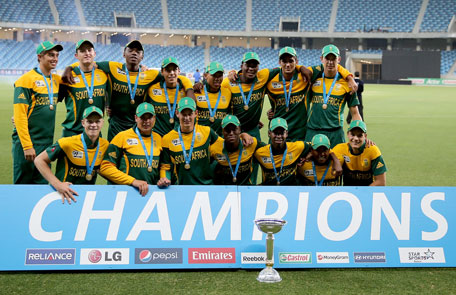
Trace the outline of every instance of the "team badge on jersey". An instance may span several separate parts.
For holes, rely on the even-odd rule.
[[[37,87],[45,87],[45,82],[41,80],[36,80],[35,83]]]
[[[228,83],[231,84],[229,85],[233,87],[237,86],[237,84],[232,82]]]
[[[335,90],[340,90],[341,89],[341,85],[340,84],[336,84],[335,86]]]
[[[202,140],[202,136],[201,133],[197,132],[196,134],[196,138],[199,142],[200,141]]]
[[[122,75],[126,75],[126,73],[119,68],[117,68],[117,73]]]
[[[97,75],[96,73],[95,77],[98,82],[101,82],[101,78],[98,73]]]
[[[247,150],[244,149],[242,153],[243,156],[247,156],[248,154]]]
[[[138,140],[135,138],[130,138],[126,140],[127,144],[131,146],[134,145],[138,145]]]
[[[75,158],[82,159],[83,157],[83,152],[81,151],[72,151],[72,155],[74,159]]]
[[[174,139],[171,141],[174,146],[180,146],[181,142],[180,143],[180,139]]]
[[[162,90],[160,89],[153,89],[153,95],[160,96],[162,95]]]
[[[288,154],[288,158],[289,160],[293,160],[293,156],[292,152],[289,152]]]
[[[321,80],[316,80],[318,81],[314,81],[316,82],[312,85],[317,87],[320,86],[321,86]]]
[[[367,159],[363,159],[363,166],[365,167],[369,167],[369,160]]]
[[[226,100],[225,96],[222,96],[221,99],[222,102],[226,102]]]
[[[348,163],[350,163],[350,157],[349,156],[343,155],[344,161]]]
[[[80,81],[81,81],[79,77],[74,77],[75,84],[76,83],[80,83]]]
[[[305,169],[304,174],[306,177],[315,175],[313,174],[313,170],[306,170]]]
[[[265,164],[272,164],[272,161],[270,157],[262,157],[262,162]]]
[[[226,155],[220,154],[216,154],[215,156],[218,162],[219,161],[227,161],[227,160],[225,156]]]
[[[206,97],[204,96],[198,96],[197,99],[198,102],[202,102],[206,101]]]
[[[272,88],[277,89],[279,89],[283,87],[281,83],[277,82],[272,82]]]

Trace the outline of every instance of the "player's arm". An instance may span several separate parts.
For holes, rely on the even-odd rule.
[[[25,86],[28,85],[23,85],[22,81],[18,81],[14,89],[14,98],[13,115],[13,119],[20,142],[24,152],[25,159],[31,162],[35,160],[36,154],[29,132],[28,123],[28,109],[31,102],[31,88]]]
[[[170,139],[169,136],[165,135],[162,140],[162,150],[160,154],[160,177],[156,185],[160,188],[166,188],[171,185],[171,170],[173,163],[172,164],[169,148]]]
[[[386,184],[386,175],[387,169],[384,161],[379,149],[375,147],[374,148],[379,151],[377,153],[378,157],[376,157],[373,161],[372,159],[371,165],[372,173],[373,171],[374,181],[369,185],[372,186],[385,186]]]
[[[356,92],[358,89],[358,85],[354,79],[353,74],[349,71],[339,64],[338,67],[338,71],[341,76],[347,81],[350,89],[350,94],[356,93]]]
[[[195,102],[196,100],[196,98],[194,92],[192,83],[189,78],[188,78],[185,76],[178,76],[178,78],[181,82],[183,87],[185,90],[186,96],[192,98]]]
[[[65,203],[65,199],[71,205],[71,201],[76,202],[75,196],[79,194],[70,187],[71,183],[69,182],[61,182],[52,172],[50,167],[51,159],[49,154],[53,157],[57,157],[58,154],[62,152],[58,143],[56,143],[44,151],[35,158],[34,163],[36,167],[44,178],[48,181],[53,188],[59,192],[62,198],[62,203]]]
[[[330,154],[330,156],[332,160],[332,174],[337,177],[341,176],[343,172],[342,166],[338,158],[335,153],[331,151]]]
[[[368,186],[386,186],[386,173],[382,173],[382,174],[374,176],[374,181]]]
[[[349,110],[352,116],[352,120],[360,120],[362,121],[361,115],[360,115],[358,107],[359,103],[356,92],[353,93],[349,92],[351,93],[347,93],[345,97],[349,108]]]
[[[361,116],[358,109],[358,106],[351,106],[353,107],[349,107],[349,110],[351,114],[352,118],[352,120],[362,120]]]

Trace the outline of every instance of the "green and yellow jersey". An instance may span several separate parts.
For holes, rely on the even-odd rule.
[[[152,170],[150,173],[148,170],[149,165],[141,142],[133,127],[117,134],[110,143],[102,163],[100,173],[112,183],[124,185],[130,185],[136,179],[145,181],[150,184],[156,184],[159,178],[159,169],[160,157],[162,150],[162,137],[157,133],[152,131],[152,136],[142,136],[148,155],[150,155],[151,140],[153,136],[153,147]]]
[[[296,174],[298,159],[305,156],[310,150],[310,144],[303,141],[297,141],[293,142],[287,142],[287,154],[286,154],[282,170],[280,173],[283,158],[283,154],[273,155],[273,159],[271,159],[270,150],[270,144],[263,146],[256,151],[254,155],[262,168],[262,185],[277,185],[276,175],[273,168],[275,165],[277,174],[280,180],[280,185],[286,185],[290,186],[297,185]]]
[[[154,107],[156,115],[156,122],[154,127],[154,131],[163,136],[169,132],[174,129],[175,123],[178,123],[178,119],[174,112],[172,116],[173,120],[173,123],[170,122],[170,111],[168,107],[164,88],[165,82],[164,78],[162,77],[159,83],[154,84],[148,89],[147,96],[146,100],[150,102]],[[179,90],[177,94],[177,99],[175,102],[176,94],[176,88],[167,88],[168,97],[172,111],[174,105],[176,104],[175,109],[177,109],[177,104],[181,98],[186,96],[187,90],[192,89],[193,86],[191,82],[187,77],[183,76],[178,76]]]
[[[323,165],[319,165],[314,161],[315,170],[317,177],[317,182],[320,184],[324,174],[325,174],[325,177],[323,181],[322,186],[341,186],[341,176],[337,177],[332,174],[332,165],[333,165],[331,156],[330,155],[328,162]],[[313,168],[312,161],[306,161],[302,166],[298,167],[298,184],[305,186],[315,186],[315,177]],[[344,161],[342,156],[338,156],[339,161],[342,166]],[[326,174],[325,173],[326,169],[327,170]]]
[[[251,174],[253,170],[253,156],[255,152],[260,146],[265,146],[261,143],[259,144],[256,138],[253,138],[254,142],[247,147],[244,147],[241,140],[238,150],[232,153],[228,153],[224,147],[224,141],[218,141],[210,147],[210,154],[217,162],[214,172],[214,184],[219,185],[251,185]],[[233,173],[234,174],[242,147],[242,150],[239,167],[236,176],[236,182],[233,182],[233,176],[228,161],[230,161]]]
[[[98,172],[106,150],[107,150],[109,143],[108,141],[102,138],[98,138],[93,148],[89,148],[91,141],[85,133],[83,133],[85,144],[86,142],[89,164],[91,165],[97,150],[97,145],[99,142],[99,148],[97,158],[96,158],[92,174],[93,176],[90,181],[86,179],[87,170],[86,161],[86,157],[81,139],[81,134],[59,139],[58,141],[46,149],[46,151],[51,161],[57,160],[56,171],[55,175],[61,182],[70,182],[73,184],[95,184]]]
[[[82,133],[84,129],[81,123],[83,111],[90,106],[95,106],[103,110],[111,92],[109,86],[108,77],[101,69],[95,69],[93,78],[94,84],[92,98],[92,105],[89,101],[89,94],[81,74],[84,74],[90,90],[91,86],[92,78],[92,71],[81,73],[79,68],[77,67],[73,69],[72,74],[76,84],[69,84],[63,83],[60,85],[58,101],[65,101],[66,109],[66,118],[62,124],[63,128],[63,136],[70,136]]]
[[[17,142],[19,140],[24,150],[33,148],[33,144],[44,145],[50,145],[53,141],[55,122],[56,108],[61,77],[52,73],[53,111],[50,107],[50,101],[47,87],[42,75],[35,68],[26,73],[17,80],[14,85],[14,117],[15,127],[13,131],[13,141]],[[51,89],[51,77],[47,75],[46,80]]]
[[[331,150],[339,157],[343,157],[344,161],[343,168],[343,186],[369,186],[373,181],[375,176],[385,173],[387,169],[379,148],[376,146],[371,146],[367,148],[363,145],[360,150],[360,154],[354,154],[351,146],[347,143],[340,143]]]
[[[213,175],[210,163],[211,162],[210,149],[211,145],[222,142],[223,144],[223,139],[216,134],[214,130],[207,126],[202,126],[196,123],[194,145],[191,156],[190,169],[185,169],[185,160],[179,135],[177,130],[173,130],[163,137],[163,160],[160,171],[160,176],[171,179],[167,172],[171,171],[175,175],[177,184],[184,185],[206,185],[213,184]],[[193,135],[193,132],[188,133],[182,133],[182,137],[188,158]]]
[[[231,97],[231,93],[226,87],[221,87],[219,91],[215,92],[210,92],[208,87],[210,86],[206,85],[208,91],[207,95],[209,99],[211,109],[213,110],[215,108],[220,92],[220,98],[215,114],[214,118],[214,122],[210,122],[210,117],[209,107],[206,99],[206,95],[204,89],[201,90],[201,94],[196,95],[196,99],[198,114],[198,124],[202,126],[208,126],[212,128],[219,136],[222,136],[222,131],[221,122],[228,113],[231,113],[230,105]]]

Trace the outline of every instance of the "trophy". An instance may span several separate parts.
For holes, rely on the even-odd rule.
[[[273,234],[278,233],[286,223],[286,221],[279,219],[256,219],[255,223],[260,231],[267,234],[266,241],[266,267],[258,274],[257,280],[261,282],[272,283],[279,282],[282,280],[278,272],[272,267],[274,263],[274,254],[273,250],[274,246],[274,238]]]

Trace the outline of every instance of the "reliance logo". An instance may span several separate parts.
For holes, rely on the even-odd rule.
[[[75,249],[26,249],[26,257],[25,264],[28,265],[75,265]]]
[[[236,263],[235,248],[188,248],[188,256],[189,264],[215,264],[222,263],[226,264],[231,263]]]

